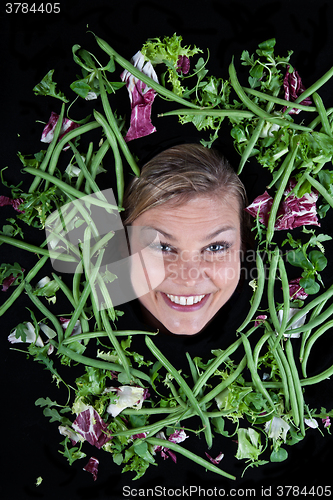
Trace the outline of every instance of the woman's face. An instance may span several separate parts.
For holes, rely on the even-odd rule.
[[[235,196],[230,195],[221,199],[214,197],[198,196],[183,204],[175,207],[172,203],[166,203],[146,211],[133,222],[131,230],[131,255],[139,253],[143,267],[132,264],[131,275],[132,284],[141,304],[170,332],[175,334],[192,335],[200,332],[232,295],[236,288],[240,275],[241,230],[240,226],[239,203]],[[144,293],[147,289],[147,282],[149,286],[149,293]]]

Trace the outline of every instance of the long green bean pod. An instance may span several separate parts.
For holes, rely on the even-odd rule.
[[[266,245],[270,244],[274,234],[274,229],[278,210],[292,171],[294,168],[294,163],[297,152],[298,147],[297,140],[297,136],[293,138],[293,145],[289,154],[286,159],[286,168],[281,180],[280,184],[276,192],[272,205],[269,216],[267,227],[266,241]]]
[[[131,381],[130,365],[124,351],[123,350],[118,341],[112,330],[109,319],[106,313],[105,309],[102,309],[101,314],[102,321],[111,343],[116,351],[120,361],[128,377],[129,381]]]
[[[284,99],[278,97],[274,95],[266,93],[250,88],[243,87],[243,90],[247,93],[255,96],[259,98],[260,99],[274,103],[286,107],[291,107],[290,103],[291,102]],[[295,104],[296,100],[292,102],[292,107],[295,108],[306,111],[311,112],[315,112],[317,108],[313,106],[304,105],[300,103]]]
[[[190,108],[199,109],[199,107],[193,103],[182,98],[173,92],[167,89],[148,76],[135,67],[127,60],[121,56],[106,42],[99,37],[95,36],[95,38],[99,46],[111,57],[115,59],[118,64],[128,71],[134,76],[155,90],[159,94],[166,98],[177,102]]]
[[[314,333],[311,336],[306,345],[302,362],[302,372],[304,377],[306,377],[306,371],[308,359],[311,349],[316,340],[329,329],[333,327],[333,320],[332,320],[330,321],[329,321],[321,327]]]
[[[119,364],[93,358],[88,357],[84,355],[78,353],[67,347],[62,344],[58,345],[57,343],[50,339],[50,343],[54,345],[57,349],[57,352],[66,356],[78,363],[88,366],[90,366],[104,370],[119,372],[124,372],[125,370],[123,366]],[[150,378],[147,374],[136,369],[131,368],[131,373],[133,376],[146,381],[150,383]]]
[[[50,320],[55,328],[58,335],[58,340],[59,344],[62,341],[63,337],[63,330],[61,325],[59,321],[56,316],[47,309],[47,308],[36,295],[33,294],[31,286],[32,285],[26,284],[25,290],[33,304],[42,312],[42,314]]]
[[[254,362],[249,341],[247,337],[242,333],[241,334],[242,339],[247,360],[247,364],[250,371],[253,382],[258,391],[261,393],[268,402],[273,411],[275,407],[270,395],[264,386],[260,378],[256,368]]]
[[[115,164],[116,177],[118,198],[118,204],[121,208],[123,199],[124,189],[124,185],[123,166],[115,135],[113,131],[102,114],[95,110],[94,111],[94,117],[102,126],[107,139],[111,146],[114,154]]]
[[[54,134],[51,142],[44,157],[42,162],[39,167],[39,170],[45,171],[47,167],[55,147],[59,137],[64,115],[65,107],[65,103],[62,104],[60,115],[54,130]],[[40,184],[41,178],[37,174],[31,185],[29,189],[29,193],[33,193],[37,189],[39,182]]]
[[[25,284],[30,282],[36,275],[48,260],[48,256],[46,255],[41,258],[38,261],[35,265],[29,272],[25,278],[14,290],[11,294],[9,298],[1,305],[0,310],[0,317],[12,306],[15,301],[21,294],[25,288]]]
[[[36,254],[45,256],[67,262],[77,262],[77,260],[74,256],[42,248],[11,237],[0,235],[0,242],[9,244],[18,248],[22,250],[25,250]]]
[[[285,348],[287,357],[291,371],[293,379],[296,396],[297,403],[298,407],[298,417],[296,418],[295,425],[300,427],[302,435],[305,435],[304,420],[304,401],[303,394],[295,362],[293,353],[293,349],[291,341],[291,338],[289,338],[286,343],[286,347]]]
[[[305,346],[308,339],[311,334],[312,330],[311,328],[306,330],[305,330],[303,334],[302,333],[302,338],[301,342],[300,351],[299,357],[301,362],[303,361]],[[327,299],[317,305],[314,309],[311,315],[310,320],[310,321],[316,318],[321,312],[323,308],[326,305]]]
[[[80,316],[88,298],[91,290],[91,284],[94,284],[95,281],[100,268],[100,267],[104,253],[103,249],[99,255],[95,266],[92,271],[88,281],[86,283],[76,307],[69,323],[66,329],[65,334],[65,338],[70,336],[77,321]]]
[[[277,331],[278,335],[276,340],[276,344],[280,342],[285,332],[287,323],[288,323],[290,310],[290,294],[289,287],[288,278],[283,260],[280,254],[279,256],[278,265],[282,284],[283,296],[283,313],[280,327]]]
[[[66,133],[58,143],[55,148],[49,163],[48,172],[51,176],[53,175],[59,159],[59,157],[63,149],[67,144],[70,141],[81,135],[82,135],[95,129],[100,127],[100,124],[95,121],[94,122],[90,122],[80,126]],[[47,181],[45,189],[47,189],[48,185],[48,178]],[[38,170],[38,175],[40,173]]]
[[[323,129],[326,134],[330,137],[332,137],[332,134],[326,110],[324,106],[321,98],[317,92],[312,93],[312,98],[315,104],[322,123]]]
[[[261,301],[264,289],[265,281],[265,270],[263,260],[261,256],[259,251],[257,249],[256,256],[256,263],[258,279],[257,282],[257,287],[255,290],[252,303],[249,311],[244,321],[237,330],[239,332],[243,331],[244,329],[250,322],[257,311]]]
[[[307,173],[304,174],[306,178],[310,183],[323,197],[332,208],[333,208],[333,198],[324,187],[322,184]]]
[[[240,84],[238,80],[234,64],[233,65],[233,61],[229,66],[229,71],[230,81],[236,93],[241,100],[248,108],[251,111],[260,118],[265,120],[276,124],[282,127],[286,127],[287,126],[292,129],[310,132],[312,130],[309,128],[284,119],[272,115],[261,108],[250,99],[247,95],[243,88]]]
[[[184,392],[192,406],[195,410],[198,415],[201,419],[204,426],[205,431],[204,429],[207,445],[210,449],[212,445],[212,437],[210,425],[209,421],[205,415],[204,415],[200,406],[192,391],[185,380],[175,368],[171,364],[163,354],[159,350],[154,344],[152,340],[148,336],[145,339],[147,346],[154,355],[162,364],[167,370],[175,379]]]
[[[274,345],[274,340],[272,336],[271,335],[268,339],[268,344],[269,342],[270,347],[278,366],[282,384],[285,403],[285,406],[287,410],[289,409],[290,405],[290,401],[288,381],[286,370],[280,355],[280,354],[282,350],[282,355],[283,353],[282,349],[279,345],[276,349]],[[280,348],[280,352],[279,353],[279,348]]]
[[[167,447],[174,451],[179,453],[190,459],[196,463],[211,471],[230,479],[236,479],[235,477],[219,468],[213,464],[202,458],[187,450],[178,444],[173,442],[167,441]],[[162,439],[152,437],[145,440],[150,444],[156,446],[166,446],[166,441]]]
[[[274,294],[275,282],[276,274],[278,263],[280,257],[279,252],[278,246],[272,253],[268,279],[267,292],[268,304],[270,316],[274,327],[276,331],[279,331],[280,325],[277,314],[276,309]]]
[[[117,124],[110,105],[105,89],[102,76],[100,71],[98,76],[99,80],[99,83],[102,103],[107,120],[114,134],[127,161],[135,175],[138,176],[140,175],[140,171],[134,158],[128,147],[124,138],[121,133]],[[117,175],[122,174],[122,170],[120,173],[118,170]]]
[[[23,171],[35,175],[38,171],[38,175],[52,183],[69,195],[79,199],[85,196],[85,201],[97,206],[107,209],[111,209],[118,210],[118,206],[110,204],[91,195],[87,195],[84,193],[75,189],[75,188],[55,177],[46,172],[41,172],[31,167],[25,167]]]
[[[204,373],[203,372],[195,385],[193,389],[193,393],[196,397],[198,395],[201,389],[206,383],[207,381],[227,358],[236,351],[239,346],[243,343],[241,338],[239,338],[225,350],[217,356],[215,360],[211,362],[209,366],[206,369]],[[245,335],[248,337],[259,327],[254,325]]]
[[[246,356],[244,356],[235,371],[230,374],[229,377],[221,382],[213,389],[201,398],[199,400],[200,407],[204,404],[209,402],[234,382],[237,378],[243,371],[246,366]]]
[[[331,67],[326,73],[313,84],[301,93],[299,97],[296,98],[295,103],[297,104],[303,101],[305,98],[310,96],[326,83],[328,81],[333,77],[333,67]]]

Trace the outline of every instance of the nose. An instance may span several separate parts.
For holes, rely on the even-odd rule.
[[[180,255],[176,262],[171,263],[167,267],[167,274],[172,281],[177,284],[190,288],[208,279],[208,277],[205,272],[205,267],[201,261],[200,256],[196,254],[190,256],[186,255]]]

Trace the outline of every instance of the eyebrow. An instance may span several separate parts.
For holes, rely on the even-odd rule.
[[[206,236],[200,241],[205,242],[206,242],[214,238],[220,234],[221,233],[232,230],[232,231],[236,231],[237,229],[236,227],[232,226],[223,226],[218,229],[212,233]],[[141,231],[148,230],[153,230],[157,232],[162,234],[163,236],[171,241],[175,241],[176,239],[175,237],[168,233],[158,228],[151,226],[143,226]]]

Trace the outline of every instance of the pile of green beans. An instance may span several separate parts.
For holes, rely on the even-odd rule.
[[[290,321],[289,315],[292,304],[289,292],[288,276],[282,252],[275,240],[275,226],[277,214],[288,182],[297,169],[303,168],[298,187],[306,180],[316,189],[329,205],[333,208],[333,198],[315,177],[328,159],[311,168],[299,159],[299,134],[310,133],[319,126],[320,132],[332,138],[331,110],[326,110],[317,90],[333,76],[333,68],[310,87],[292,105],[302,111],[319,114],[306,126],[272,113],[274,104],[291,108],[292,103],[275,95],[268,94],[240,85],[233,61],[229,67],[230,85],[244,108],[220,109],[200,107],[189,100],[175,94],[142,73],[104,41],[96,36],[97,45],[121,66],[155,90],[159,96],[184,107],[164,112],[162,116],[211,116],[242,120],[253,120],[253,130],[240,159],[238,173],[241,173],[253,151],[265,123],[272,123],[289,130],[292,136],[289,147],[282,151],[284,158],[269,187],[276,189],[264,240],[260,244],[265,247],[266,259],[258,247],[256,255],[257,278],[249,312],[235,333],[235,340],[229,347],[215,356],[201,373],[188,354],[190,376],[187,381],[155,345],[151,337],[155,335],[144,331],[118,331],[111,326],[116,314],[105,284],[99,273],[105,249],[114,233],[101,236],[89,213],[80,202],[83,197],[86,204],[100,207],[112,213],[122,210],[124,190],[124,161],[136,176],[140,175],[139,168],[118,126],[109,101],[101,70],[98,77],[103,112],[93,111],[93,120],[68,133],[59,141],[60,129],[66,106],[62,105],[54,136],[38,169],[27,166],[23,171],[33,177],[28,193],[46,189],[51,184],[57,187],[66,197],[72,208],[52,231],[67,247],[67,253],[46,249],[47,239],[40,247],[0,234],[0,242],[37,255],[39,260],[0,308],[0,316],[10,309],[24,291],[35,308],[55,329],[56,337],[50,341],[59,356],[64,356],[76,363],[106,371],[121,373],[126,383],[152,388],[154,384],[153,374],[134,368],[121,341],[121,337],[144,334],[146,344],[161,368],[169,375],[168,386],[176,405],[171,406],[123,410],[123,415],[164,415],[162,419],[137,428],[127,427],[123,422],[120,430],[113,432],[113,437],[147,433],[146,442],[151,446],[163,446],[166,442],[154,436],[164,428],[184,425],[184,421],[196,417],[200,419],[207,447],[212,448],[214,433],[212,423],[217,419],[231,417],[238,408],[216,410],[215,397],[238,383],[246,371],[249,376],[244,385],[262,396],[266,418],[283,415],[303,437],[305,433],[305,412],[304,387],[319,383],[333,374],[333,365],[315,376],[307,377],[308,360],[315,342],[333,326],[332,313],[333,285],[314,299],[308,301]],[[31,284],[50,258],[69,262],[76,266],[72,286],[68,286],[56,272],[52,274],[71,311],[69,324],[64,332],[59,320],[34,292]],[[97,170],[108,152],[112,152],[117,188],[117,206],[108,203],[98,185]],[[94,340],[98,343],[107,339],[118,362],[113,362],[91,357],[74,350],[74,342],[83,341],[85,345]],[[59,178],[56,172],[60,157],[67,143],[81,172],[74,186]],[[79,214],[86,225],[83,242],[78,249],[61,236],[62,224],[67,225]],[[96,153],[91,141],[84,161],[74,140],[97,129],[101,130],[103,141]],[[168,442],[168,447],[212,471],[229,478],[236,479],[220,468],[193,454],[180,445]],[[238,349],[243,353],[240,364],[212,388],[212,382]],[[267,352],[277,366],[276,380],[263,380],[261,361]],[[293,323],[306,313],[312,314],[302,327],[292,328]],[[283,304],[276,304],[276,284],[282,287]],[[300,103],[307,95],[312,97],[315,106],[306,106]],[[103,296],[104,303],[101,311],[96,294],[97,285]],[[83,332],[72,336],[73,329],[79,319]],[[267,319],[255,322],[259,312],[269,314]],[[295,351],[300,343],[300,369]],[[299,334],[302,340],[295,342],[291,335]],[[58,215],[56,211],[49,219],[54,222]],[[265,108],[259,107],[258,100],[265,101]],[[263,309],[263,299],[267,299],[268,309]],[[281,323],[278,317],[278,308],[283,312]],[[266,281],[266,266],[270,266]]]

